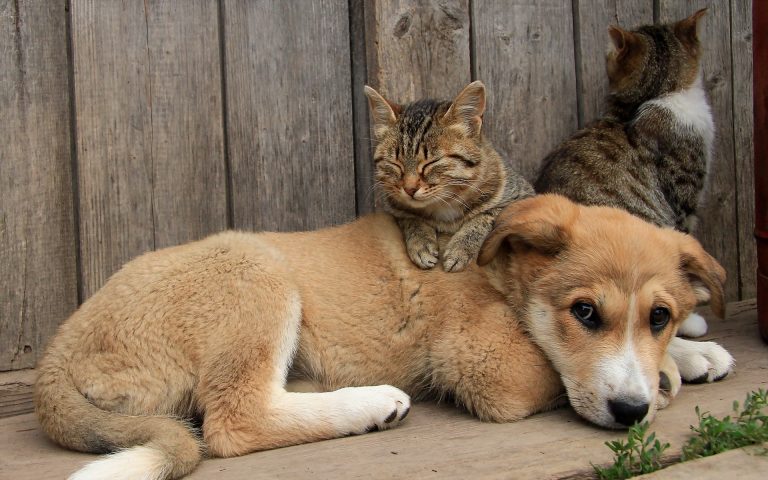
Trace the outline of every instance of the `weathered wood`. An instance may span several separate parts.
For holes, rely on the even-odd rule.
[[[150,63],[151,125],[151,149],[153,173],[153,194],[152,199],[155,247],[160,248],[197,239],[227,228],[226,173],[224,153],[221,67],[217,2],[206,0],[184,0],[178,1],[154,0],[147,3],[148,50]]]
[[[355,183],[350,86],[351,76],[347,2],[302,0],[293,2],[254,2],[224,1],[224,20],[228,118],[228,142],[231,171],[234,227],[247,229],[292,230],[309,229],[351,220],[355,214]]]
[[[193,2],[105,2],[89,0],[73,0],[72,5],[72,43],[74,52],[77,155],[79,168],[80,220],[83,294],[86,298],[126,261],[145,251],[194,239],[226,227],[226,200],[222,121],[222,108],[217,7],[214,3],[201,0]]]
[[[35,379],[35,371],[30,369],[7,372],[0,372],[0,418],[13,416],[31,412],[34,410],[33,397],[33,390]]]
[[[754,298],[756,294],[756,252],[754,234],[755,217],[754,190],[754,163],[748,160],[754,156],[753,135],[753,108],[752,15],[752,0],[731,0],[731,44],[733,67],[733,107],[734,161],[736,172],[736,190],[740,284],[740,299]]]
[[[486,0],[476,0],[472,3],[473,41],[475,55],[476,77],[484,81],[489,89],[489,100],[484,123],[485,131],[501,154],[510,159],[512,165],[528,179],[533,177],[545,155],[555,146],[573,132],[578,126],[571,3],[557,0],[541,2],[519,2],[511,3]]]
[[[69,81],[67,54],[66,15],[63,2],[45,2],[0,0],[0,130],[0,371],[32,367],[57,325],[77,306],[76,261],[77,248],[75,243],[70,130]]]
[[[124,263],[137,255],[154,248],[152,204],[151,101],[146,17],[143,2],[104,2],[97,0],[72,0],[71,5],[71,28],[74,70],[75,117],[80,205],[80,246],[82,269],[82,294],[85,299],[94,292]]]
[[[448,404],[416,403],[405,423],[392,430],[266,451],[229,459],[207,459],[187,478],[232,480],[247,479],[362,479],[377,478],[400,479],[423,478],[487,479],[514,478],[554,479],[593,471],[589,463],[608,464],[614,456],[603,442],[626,437],[626,432],[597,428],[582,420],[569,408],[536,415],[518,422],[506,424],[483,423]],[[684,385],[679,395],[668,408],[659,413],[652,426],[659,439],[672,444],[668,454],[677,455],[690,434],[690,425],[697,422],[695,405],[717,417],[730,414],[733,400],[742,401],[748,391],[767,387],[768,358],[764,346],[754,333],[755,301],[729,305],[727,320],[710,319],[711,334],[707,337],[723,344],[736,358],[736,373],[715,384]],[[0,453],[13,451],[15,455],[0,455],[0,477],[20,480],[46,478],[62,478],[98,456],[64,450],[46,439],[33,415],[22,415],[0,420]],[[692,478],[724,478],[720,472],[717,477],[705,476]]]
[[[471,81],[469,1],[465,0],[420,0],[416,1],[398,0],[368,0],[366,4],[366,29],[368,56],[368,82],[386,97],[394,101],[406,102],[425,97],[440,98],[452,98]]]
[[[358,216],[374,211],[375,201],[373,190],[373,163],[371,153],[371,140],[367,100],[364,94],[363,89],[367,82],[367,68],[365,34],[365,2],[361,0],[349,0],[351,65],[352,71],[352,93],[355,165],[356,212]]]
[[[626,29],[653,23],[653,0],[578,0],[573,2],[576,45],[577,78],[579,110],[579,128],[603,114],[604,100],[608,93],[608,80],[605,68],[605,59],[607,47],[609,43],[608,27],[614,24]]]
[[[733,109],[730,12],[728,2],[714,2],[703,0],[684,2],[669,0],[659,0],[659,21],[672,22],[685,18],[700,8],[709,7],[706,16],[700,21],[699,36],[703,46],[702,67],[705,86],[713,111],[716,135],[706,192],[698,212],[701,222],[694,234],[701,240],[707,251],[715,257],[727,271],[726,295],[729,300],[739,299],[739,276],[738,234],[733,125]]]
[[[677,463],[660,471],[635,477],[635,480],[675,480],[704,479],[719,480],[725,478],[730,478],[742,480],[763,480],[768,469],[768,456],[764,455],[768,444],[764,444],[732,450],[716,455],[682,463]]]

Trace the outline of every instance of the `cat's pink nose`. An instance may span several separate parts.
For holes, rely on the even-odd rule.
[[[418,186],[404,186],[403,189],[409,196],[413,197],[416,192],[417,192],[418,188]]]

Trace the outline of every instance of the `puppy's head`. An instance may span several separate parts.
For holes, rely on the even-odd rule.
[[[617,428],[654,417],[661,362],[669,342],[682,322],[698,303],[710,301],[713,311],[720,316],[724,314],[723,291],[725,270],[691,237],[671,229],[658,228],[618,209],[580,206],[557,195],[542,195],[509,205],[500,215],[481,252],[479,263],[486,263],[499,254],[507,255],[506,281],[509,300],[521,315],[533,339],[545,352],[560,374],[569,396],[570,403],[579,414],[598,425]]]

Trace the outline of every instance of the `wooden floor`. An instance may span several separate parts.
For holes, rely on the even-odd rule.
[[[612,455],[603,442],[623,436],[620,432],[603,430],[583,421],[569,408],[538,415],[513,424],[494,424],[482,423],[449,405],[416,404],[404,425],[393,430],[258,453],[238,458],[205,460],[189,479],[247,479],[436,478],[545,478],[581,477],[591,471],[590,462],[597,464],[610,462]],[[678,453],[689,433],[689,425],[696,421],[695,406],[718,415],[729,414],[733,400],[741,401],[749,390],[768,387],[768,347],[758,338],[754,301],[730,304],[728,318],[723,321],[710,320],[711,333],[707,338],[716,340],[729,349],[738,362],[735,372],[720,383],[705,385],[685,385],[679,396],[668,409],[661,412],[652,427],[659,438],[672,444],[671,454]],[[66,451],[50,443],[40,431],[32,414],[0,419],[0,478],[29,479],[63,478],[96,456]],[[728,462],[758,478],[768,469],[765,458],[746,455],[731,455],[715,461],[721,469],[702,467],[696,478],[735,478],[722,473],[736,471],[727,466]],[[675,478],[675,471],[671,470],[659,478]]]

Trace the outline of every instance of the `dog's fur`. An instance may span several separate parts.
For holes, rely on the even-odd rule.
[[[473,265],[463,272],[421,271],[408,259],[397,224],[387,214],[369,216],[344,226],[306,233],[223,233],[195,243],[149,253],[129,263],[64,323],[41,362],[35,395],[36,411],[45,432],[58,443],[78,451],[103,452],[127,449],[83,469],[72,478],[122,478],[139,470],[148,478],[175,478],[190,472],[200,460],[202,449],[191,427],[176,418],[202,417],[202,442],[212,456],[229,456],[394,426],[409,412],[411,395],[449,395],[482,420],[511,422],[555,405],[565,389],[575,410],[598,425],[617,427],[607,402],[616,400],[649,405],[648,419],[677,392],[678,367],[664,353],[679,324],[700,300],[710,298],[714,311],[722,315],[724,271],[693,238],[670,229],[660,229],[617,209],[579,206],[560,196],[548,195],[520,201],[504,209],[480,254],[483,267]],[[691,375],[728,373],[729,358],[705,357],[718,347],[678,349],[678,363],[690,363]],[[574,301],[593,301],[603,318],[603,328],[590,332],[569,313]],[[327,393],[293,393],[284,389],[288,373],[319,383]],[[649,310],[662,304],[673,314],[668,328],[654,335],[649,328]]]

